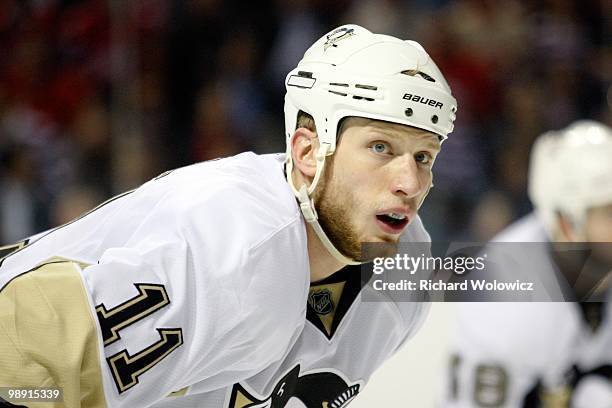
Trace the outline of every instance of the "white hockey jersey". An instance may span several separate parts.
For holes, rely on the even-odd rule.
[[[447,395],[443,407],[503,407],[570,406],[576,408],[612,407],[612,308],[610,303],[534,302],[529,303],[459,303],[455,334],[451,338],[451,357]],[[541,223],[535,214],[531,214],[508,228],[494,240],[500,242],[546,242],[547,238]],[[548,264],[543,270],[552,274],[557,268],[549,253],[542,252],[529,257],[526,261],[531,262],[535,256],[540,264],[546,259]],[[533,248],[546,248],[541,244]],[[592,325],[594,319],[600,321]]]
[[[64,401],[54,406],[82,407],[343,407],[358,393],[373,371],[414,333],[425,316],[426,303],[361,302],[359,270],[348,268],[311,288],[305,226],[296,201],[284,177],[282,155],[258,155],[247,153],[230,158],[197,164],[163,174],[131,192],[116,197],[70,223],[8,249],[14,251],[0,262],[0,385],[20,387],[62,387]],[[417,218],[406,231],[408,239],[423,242],[430,239]]]

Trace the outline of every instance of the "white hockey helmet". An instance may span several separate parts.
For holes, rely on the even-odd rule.
[[[587,120],[582,120],[573,123],[564,129],[545,133],[536,140],[531,155],[528,192],[531,200],[544,223],[550,237],[554,239],[558,226],[557,214],[561,213],[569,220],[580,238],[584,238],[584,227],[588,209],[612,203],[612,129],[598,122]]]
[[[328,155],[335,151],[338,122],[345,117],[356,116],[408,125],[433,132],[445,139],[453,129],[457,104],[443,75],[421,45],[414,41],[405,41],[388,35],[374,34],[362,27],[355,25],[344,25],[323,36],[308,49],[296,68],[289,73],[286,78],[285,119],[287,144],[296,129],[298,110],[310,114],[314,119],[321,142],[330,144]]]
[[[407,41],[381,34],[374,34],[362,27],[355,25],[345,25],[331,31],[319,39],[308,49],[296,68],[286,76],[285,117],[287,152],[287,174],[289,183],[298,199],[305,218],[313,227],[324,244],[336,258],[346,263],[353,263],[338,252],[321,230],[311,196],[322,173],[326,157],[334,153],[336,146],[338,125],[344,117],[362,117],[407,125],[436,133],[442,142],[453,129],[457,104],[443,75],[421,45],[414,41]],[[314,118],[320,144],[317,153],[317,172],[310,187],[294,188],[291,176],[292,165],[291,138],[296,130],[298,114],[301,110]]]

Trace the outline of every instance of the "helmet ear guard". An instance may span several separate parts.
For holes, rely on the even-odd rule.
[[[329,32],[314,43],[306,52],[296,68],[286,76],[285,114],[287,177],[308,222],[322,231],[317,221],[314,204],[310,198],[323,171],[326,156],[332,155],[336,149],[338,125],[346,117],[360,117],[411,126],[434,133],[443,141],[453,129],[457,104],[443,75],[419,43],[412,41],[404,41],[387,35],[375,34],[357,25],[345,25]],[[317,154],[317,171],[313,181],[306,191],[308,198],[293,185],[291,139],[296,129],[299,110],[313,116],[320,144]],[[342,263],[356,263],[340,254],[331,244],[325,246]],[[316,232],[324,243],[330,241]]]
[[[554,240],[558,231],[559,215],[563,215],[573,228],[577,239],[585,239],[584,225],[586,221],[587,213],[590,208],[612,203],[612,131],[609,127],[594,121],[581,120],[573,123],[564,129],[545,133],[537,139],[532,149],[529,173],[528,194],[544,224],[550,238]]]

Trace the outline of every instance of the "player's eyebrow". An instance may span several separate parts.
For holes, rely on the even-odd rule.
[[[419,132],[416,134],[414,136],[422,140],[418,140],[426,145],[424,146],[434,149],[440,149],[441,147],[440,141],[438,135],[428,131],[417,129]]]
[[[437,135],[431,132],[425,131],[418,129],[413,129],[418,132],[410,135],[418,139],[418,142],[424,144],[424,147],[429,148],[435,150],[440,150],[441,146]],[[405,134],[401,134],[397,132],[384,129],[376,129],[376,132],[380,134],[399,141],[403,141],[406,136]]]
[[[435,142],[431,140],[425,142],[425,147],[427,147],[435,150],[437,149],[438,151],[441,147],[439,141],[438,142],[436,138],[436,142]]]

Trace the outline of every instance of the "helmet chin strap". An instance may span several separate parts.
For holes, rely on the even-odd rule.
[[[581,210],[583,211],[578,211],[578,214],[569,212],[560,212],[560,214],[566,221],[570,230],[571,236],[565,237],[572,242],[587,242],[586,223],[586,210]],[[557,218],[556,222],[556,226],[559,234],[564,235],[560,226],[561,220]]]
[[[299,190],[295,187],[292,176],[293,163],[290,150],[287,153],[287,180],[299,202],[301,211],[305,219],[310,225],[323,245],[332,256],[339,262],[343,264],[354,265],[358,265],[364,263],[356,261],[345,256],[337,249],[327,236],[318,221],[318,216],[311,196],[318,183],[325,164],[325,158],[330,148],[329,143],[322,143],[316,153],[316,163],[317,163],[315,176],[310,186],[302,185]]]

